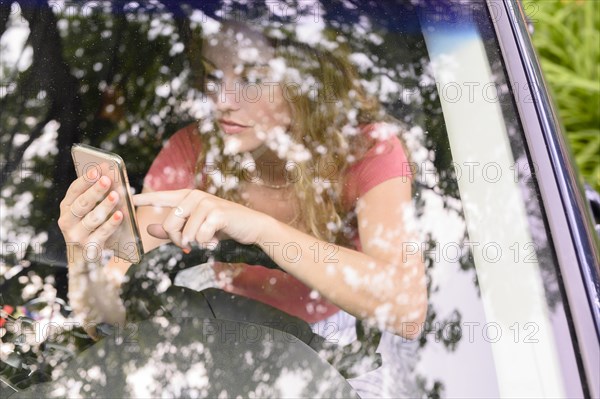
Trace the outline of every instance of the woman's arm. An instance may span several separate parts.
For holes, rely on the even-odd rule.
[[[119,294],[120,287],[125,275],[132,263],[113,256],[104,266],[100,266],[99,257],[93,257],[85,254],[79,245],[68,245],[69,276],[69,295],[70,303],[76,315],[83,320],[86,331],[92,336],[96,336],[95,323],[104,322],[123,327],[125,322],[125,309]],[[163,209],[137,208],[136,215],[140,229],[141,238],[144,249],[147,252],[169,241],[167,240],[159,239],[148,234],[146,230],[149,224],[160,223],[164,220],[167,212]],[[145,186],[142,192],[152,192]]]
[[[123,322],[125,318],[124,308],[119,296],[121,282],[131,263],[115,257],[111,258],[104,267],[86,262],[82,252],[76,248],[69,248],[70,254],[69,268],[70,272],[69,285],[69,294],[75,313],[86,322],[108,322],[114,324]],[[167,142],[153,162],[145,178],[142,193],[149,193],[153,191],[151,187],[158,189],[165,189],[169,187],[185,187],[193,182],[193,171],[200,143],[195,134],[195,122],[175,133]],[[147,225],[163,222],[168,213],[168,209],[152,208],[137,208],[136,214],[140,229],[141,239],[145,251],[147,252],[169,241],[149,235],[147,231]],[[68,233],[75,228],[71,213],[67,209],[62,216],[62,230],[66,232],[65,239],[75,244],[82,243],[85,238],[81,228],[73,234]],[[67,197],[66,203],[71,204],[80,193],[89,186],[85,179],[80,179],[79,187],[75,187]],[[174,173],[175,180],[166,180],[165,171],[166,167],[177,168],[179,173]],[[88,202],[92,204],[106,193],[98,191],[98,198]]]
[[[405,215],[411,214],[411,184],[409,179],[398,177],[386,181],[374,187],[358,200],[357,212],[360,237],[363,253],[319,240],[276,220],[272,220],[262,231],[258,244],[284,269],[309,286],[315,289],[334,304],[361,319],[368,318],[376,320],[380,327],[392,330],[398,334],[410,339],[416,338],[419,334],[426,316],[427,300],[425,272],[416,235],[410,232],[406,225],[411,222]]]
[[[83,248],[78,245],[67,245],[69,273],[68,286],[69,302],[74,312],[83,323],[83,327],[90,336],[95,337],[96,333],[95,324],[105,322],[123,327],[125,319],[125,310],[119,295],[119,288],[123,277],[113,272],[114,268],[102,267],[100,263],[100,257],[95,254],[91,256],[85,253]],[[126,263],[113,257],[108,264],[113,264]]]
[[[137,206],[168,209],[168,215],[161,224],[149,226],[150,233],[155,237],[168,238],[176,245],[186,248],[194,241],[207,248],[222,233],[243,244],[257,244],[285,270],[319,292],[333,303],[359,318],[374,318],[384,327],[408,338],[418,337],[426,314],[427,300],[424,268],[415,238],[405,226],[411,222],[404,217],[412,208],[410,179],[399,177],[390,179],[376,186],[363,195],[358,202],[359,233],[363,244],[364,253],[330,244],[303,233],[265,214],[199,190],[186,189],[134,195],[134,202]]]

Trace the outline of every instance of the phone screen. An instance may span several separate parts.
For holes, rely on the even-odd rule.
[[[91,169],[110,178],[112,182],[112,188],[106,192],[107,196],[112,189],[119,194],[119,205],[115,208],[123,212],[123,220],[117,230],[106,241],[105,248],[113,250],[116,257],[132,263],[140,263],[143,250],[134,208],[131,196],[131,192],[123,159],[116,154],[83,144],[75,144],[72,148],[72,154],[75,167],[78,176],[86,176]]]

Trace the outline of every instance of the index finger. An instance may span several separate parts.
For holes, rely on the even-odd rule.
[[[162,191],[142,193],[133,195],[133,202],[135,206],[146,206],[169,207],[176,207],[186,196],[191,191],[188,189],[181,190]]]

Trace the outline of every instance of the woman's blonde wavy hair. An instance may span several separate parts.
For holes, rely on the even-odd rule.
[[[334,51],[324,50],[286,38],[273,39],[265,36],[275,50],[275,55],[284,59],[288,68],[295,68],[303,79],[310,78],[312,82],[311,92],[301,92],[289,102],[293,121],[288,132],[294,142],[303,144],[310,153],[309,160],[295,163],[294,198],[298,203],[297,209],[302,209],[301,220],[295,220],[293,224],[319,239],[345,246],[351,246],[351,240],[356,228],[356,218],[352,210],[345,209],[342,199],[344,174],[353,161],[360,159],[368,148],[369,140],[359,132],[361,126],[382,121],[391,121],[375,98],[367,94],[360,83],[358,73],[348,59],[349,49],[341,44]],[[240,154],[224,155],[222,135],[209,134],[200,133],[202,148],[196,164],[196,176],[205,171],[205,164],[209,151],[216,145],[221,156],[213,166],[219,173],[204,173],[200,188],[228,200],[244,204],[237,186],[229,190],[222,182],[226,178],[242,179],[244,171],[241,167],[242,158]],[[215,181],[215,177],[221,179],[220,184]]]

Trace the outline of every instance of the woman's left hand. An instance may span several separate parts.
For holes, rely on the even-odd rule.
[[[192,242],[196,241],[200,246],[205,247],[210,243],[216,244],[219,237],[227,236],[243,244],[254,244],[259,242],[262,232],[274,220],[270,216],[230,201],[225,200],[200,190],[183,189],[171,191],[160,191],[133,195],[134,206],[172,207],[172,209],[162,224],[152,224],[148,226],[148,233],[158,238],[169,239],[178,246],[189,249]]]

